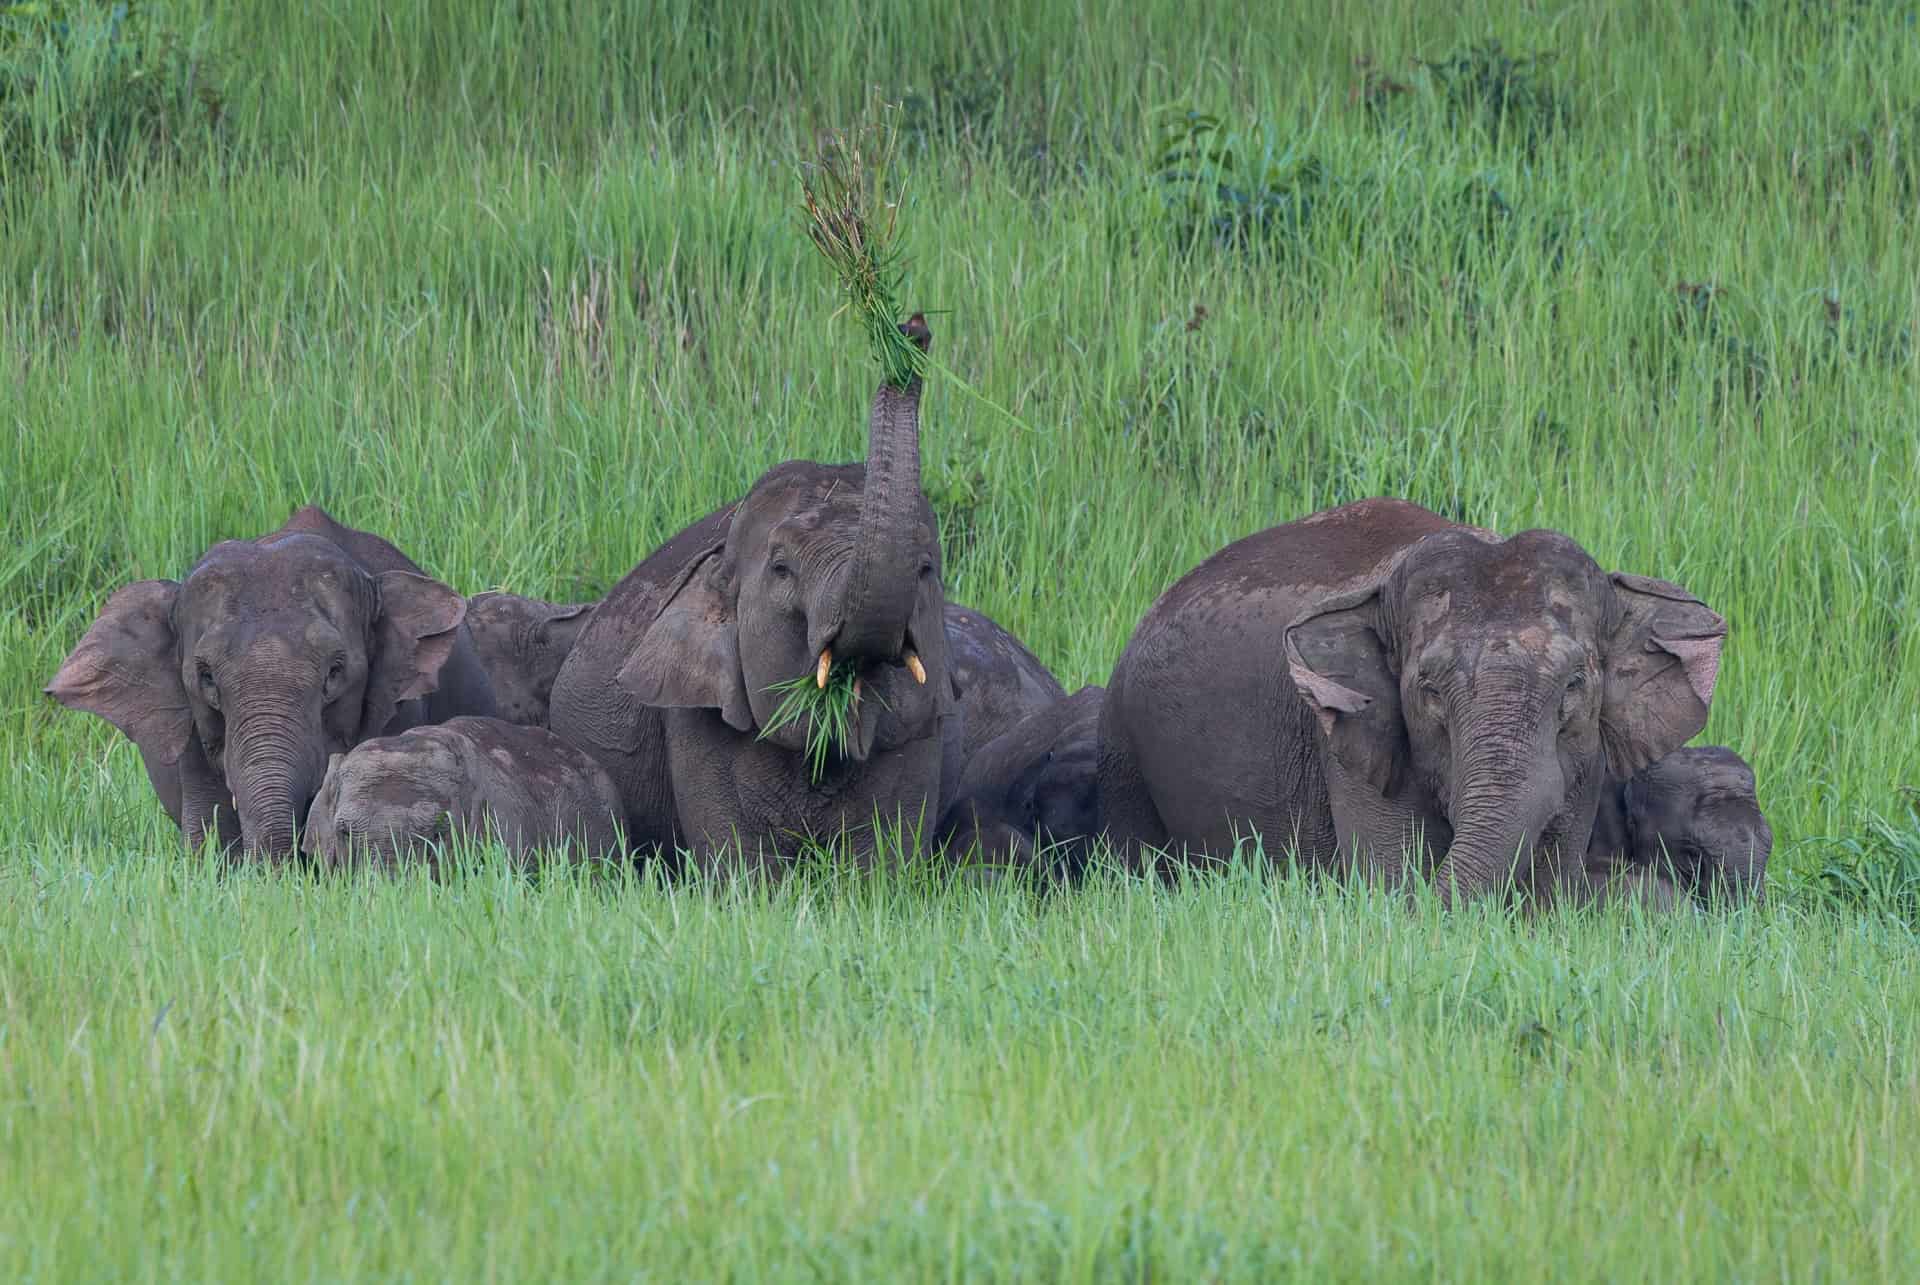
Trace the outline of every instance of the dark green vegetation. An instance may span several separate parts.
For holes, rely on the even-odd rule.
[[[109,32],[110,7],[65,3],[69,28],[0,40],[0,1013],[0,1274],[13,1278],[425,1275],[822,1277],[1271,1278],[1292,1264],[1320,1275],[1915,1278],[1920,1093],[1920,822],[1920,395],[1915,350],[1920,49],[1912,4],[1318,6],[1250,25],[1240,4],[938,8],[887,3],[268,5],[138,5],[138,40]],[[1681,580],[1732,622],[1708,740],[1751,759],[1778,838],[1769,904],[1714,919],[1440,917],[1283,879],[1232,877],[1161,893],[1109,878],[1070,898],[818,877],[747,896],[560,875],[525,884],[492,864],[447,884],[212,872],[181,856],[128,743],[36,694],[113,585],[182,571],[213,540],[270,531],[304,500],[385,534],[448,583],[582,601],[781,458],[858,459],[876,369],[801,218],[797,163],[876,86],[901,103],[903,307],[927,311],[937,347],[924,401],[926,485],[941,516],[950,595],[1007,623],[1073,687],[1103,678],[1136,619],[1171,580],[1231,537],[1347,499],[1393,493],[1501,530],[1555,526],[1612,567]]]

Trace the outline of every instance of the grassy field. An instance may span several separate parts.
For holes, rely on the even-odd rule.
[[[1304,5],[1250,27],[1240,4],[1012,5],[947,15],[900,3],[331,3],[152,6],[118,35],[88,9],[65,34],[0,47],[0,1275],[9,1278],[1273,1279],[1277,1276],[1914,1279],[1920,1272],[1920,829],[1910,805],[1920,781],[1920,30],[1911,3]],[[1727,916],[1411,914],[1359,893],[1243,873],[1166,893],[1107,878],[1069,897],[814,878],[750,895],[554,874],[528,883],[489,864],[443,885],[209,871],[183,856],[127,742],[38,693],[114,585],[182,571],[213,540],[268,531],[304,501],[388,536],[449,584],[572,599],[600,593],[659,541],[786,457],[856,458],[875,372],[800,227],[795,166],[815,128],[852,119],[872,86],[903,104],[908,302],[929,312],[946,378],[927,394],[926,481],[941,513],[951,595],[1014,628],[1070,686],[1104,679],[1139,614],[1181,572],[1231,538],[1339,501],[1393,493],[1497,529],[1561,528],[1608,566],[1681,581],[1728,617],[1732,631],[1707,732],[1752,760],[1778,837],[1769,903]],[[1156,141],[1189,110],[1216,115],[1231,145],[1197,169],[1162,162]]]

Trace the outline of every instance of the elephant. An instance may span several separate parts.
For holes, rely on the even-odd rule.
[[[529,726],[545,726],[553,681],[579,635],[591,619],[596,603],[581,603],[562,605],[500,591],[485,591],[468,599],[467,622],[481,664],[487,674],[501,719]]]
[[[987,863],[1028,867],[1043,855],[1049,859],[1049,873],[1070,879],[1083,872],[1100,827],[1097,806],[1097,745],[1100,708],[1106,694],[1103,686],[1089,685],[1031,711],[966,759],[956,797],[943,816],[940,837],[956,853],[976,852]]]
[[[1657,909],[1670,909],[1684,897],[1705,907],[1760,899],[1774,836],[1758,800],[1754,770],[1739,754],[1721,745],[1680,748],[1643,768],[1627,781],[1609,781],[1603,789],[1586,858],[1583,888],[1577,889],[1576,900],[1589,903],[1611,896],[1639,900]]]
[[[961,738],[963,768],[981,747],[1004,733],[1029,714],[1066,698],[1066,692],[1055,676],[1011,633],[981,612],[950,602],[944,612],[953,685],[964,719]]]
[[[959,723],[948,656],[941,550],[934,513],[921,488],[918,434],[922,380],[916,375],[904,388],[882,383],[873,399],[865,464],[788,461],[764,472],[744,498],[703,518],[642,561],[603,600],[562,666],[552,689],[549,728],[597,757],[620,791],[629,843],[689,850],[708,869],[734,848],[749,867],[775,873],[808,842],[844,836],[862,860],[875,852],[874,822],[932,827],[957,769]],[[783,685],[804,680],[825,686],[835,666],[855,682],[850,731],[815,779],[805,751],[811,716],[780,724]],[[923,353],[931,344],[924,318],[917,315],[900,328]]]
[[[1150,847],[1223,857],[1252,832],[1313,868],[1352,869],[1396,887],[1417,867],[1449,905],[1498,893],[1548,897],[1563,878],[1576,878],[1606,779],[1624,779],[1687,742],[1706,723],[1727,623],[1681,586],[1600,568],[1574,540],[1556,531],[1530,530],[1504,539],[1401,500],[1374,497],[1261,531],[1224,547],[1167,590],[1141,620],[1113,671],[1100,725],[1099,808],[1111,839],[1136,863]]]
[[[276,860],[293,856],[296,833],[323,778],[329,757],[369,738],[465,713],[493,714],[492,692],[465,627],[465,600],[377,536],[340,525],[321,509],[307,505],[267,537],[216,543],[181,580],[140,580],[117,589],[44,691],[65,706],[99,715],[135,742],[156,793],[192,848],[212,837],[223,849]]]
[[[568,845],[575,859],[615,856],[622,846],[615,819],[622,807],[613,783],[592,757],[542,728],[485,717],[460,717],[363,742],[345,754],[334,754],[303,833],[302,850],[326,868],[362,861],[393,868],[409,856],[425,856],[437,868],[434,847],[457,835],[479,840],[494,834],[518,860],[530,861],[536,849]]]

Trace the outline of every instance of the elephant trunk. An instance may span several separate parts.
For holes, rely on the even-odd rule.
[[[923,381],[917,373],[903,389],[883,382],[875,393],[869,420],[869,443],[858,530],[855,535],[837,622],[826,634],[835,653],[853,658],[897,659],[907,645],[906,631],[918,590],[920,551],[914,533],[922,505],[918,411]],[[925,353],[931,334],[918,314],[901,329]]]
[[[1484,719],[1462,723],[1455,741],[1449,820],[1454,834],[1437,874],[1440,895],[1448,904],[1492,890],[1520,873],[1524,877],[1538,844],[1548,836],[1565,804],[1565,785],[1553,739],[1554,728],[1540,727],[1541,736],[1515,731],[1511,722]]]
[[[1763,818],[1756,817],[1747,824],[1728,824],[1724,830],[1711,833],[1692,856],[1696,871],[1693,882],[1695,896],[1709,904],[1721,903],[1732,904],[1761,899],[1764,893],[1765,871],[1772,845],[1771,828]]]
[[[296,834],[324,777],[325,760],[319,726],[308,728],[282,710],[256,710],[231,722],[225,753],[226,772],[240,822],[243,847],[250,856],[289,860],[296,852]]]

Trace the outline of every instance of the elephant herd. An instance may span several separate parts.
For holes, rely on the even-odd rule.
[[[920,484],[919,380],[875,392],[864,465],[787,461],[649,555],[596,604],[554,604],[497,591],[466,597],[430,577],[392,545],[306,506],[269,536],[214,545],[181,580],[137,581],[114,592],[46,689],[59,703],[104,717],[136,744],[155,792],[187,840],[263,858],[395,862],[457,834],[493,834],[519,855],[558,846],[579,857],[652,852],[775,874],[810,841],[840,841],[870,859],[890,829],[955,860],[1078,874],[1101,839],[1132,869],[1224,859],[1255,838],[1309,866],[1395,886],[1421,875],[1448,901],[1514,895],[1531,904],[1630,896],[1654,905],[1758,894],[1772,842],[1749,766],[1726,748],[1682,748],[1706,723],[1727,625],[1679,585],[1604,569],[1566,535],[1532,530],[1504,539],[1395,499],[1362,500],[1256,533],[1225,547],[1166,590],[1136,628],[1106,684],[1068,693],[1027,647],[986,616],[946,600],[936,519]],[[852,685],[851,708],[824,759],[808,753],[816,714],[779,718],[781,693],[837,674]],[[924,352],[930,335],[918,316],[901,328]]]

